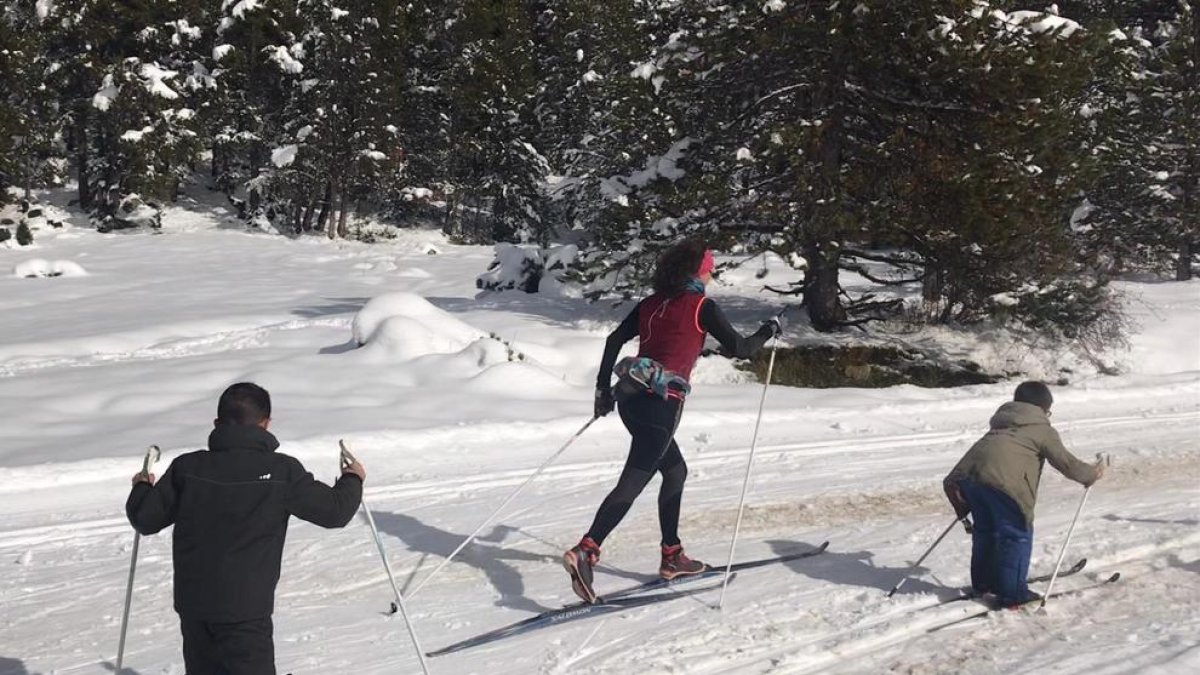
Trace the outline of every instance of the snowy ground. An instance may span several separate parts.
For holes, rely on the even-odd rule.
[[[77,263],[87,275],[32,279],[0,276],[0,570],[0,674],[112,672],[132,534],[122,512],[129,480],[147,443],[161,444],[169,458],[203,444],[220,390],[233,381],[255,380],[272,391],[276,410],[272,430],[321,479],[334,477],[337,438],[348,438],[369,471],[366,493],[403,586],[412,588],[590,415],[591,389],[604,335],[626,310],[514,293],[476,297],[474,278],[490,260],[489,249],[449,246],[435,234],[415,233],[375,246],[248,234],[228,227],[215,199],[170,211],[161,234],[97,234],[81,228],[41,234],[34,249],[0,249],[0,275],[35,258]],[[1114,467],[1091,495],[1068,557],[1088,556],[1087,573],[1061,582],[1064,589],[1119,570],[1123,581],[1108,590],[1056,602],[1045,615],[1014,613],[928,635],[924,630],[973,608],[956,606],[917,612],[967,582],[968,538],[954,533],[896,598],[883,594],[952,517],[940,494],[940,478],[982,430],[1013,384],[942,390],[771,390],[737,558],[751,559],[833,542],[822,557],[742,573],[730,586],[723,613],[712,609],[715,592],[549,629],[430,661],[434,673],[679,673],[936,672],[1193,673],[1200,662],[1200,284],[1128,284],[1124,288],[1140,326],[1121,377],[1081,376],[1056,392],[1055,423],[1078,454],[1112,453]],[[574,600],[556,557],[579,537],[622,464],[628,438],[614,415],[597,423],[469,549],[409,602],[428,650]],[[419,671],[400,618],[385,616],[390,592],[365,525],[358,521],[340,532],[293,524],[274,618],[280,673],[410,673]],[[723,362],[707,359],[678,435],[691,469],[681,530],[690,554],[716,563],[726,555],[760,389]],[[171,610],[170,537],[162,534],[143,540],[126,664],[136,673],[183,674],[176,617]],[[658,567],[654,485],[606,544],[597,586],[603,591],[650,577]],[[1082,490],[1048,469],[1039,504],[1033,571],[1051,567]],[[395,321],[364,349],[352,349],[352,317],[369,299],[398,290],[427,298],[399,300],[415,318]],[[779,301],[756,293],[749,273],[741,285],[719,290],[737,323],[749,330]]]

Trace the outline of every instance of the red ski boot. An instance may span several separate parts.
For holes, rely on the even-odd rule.
[[[598,561],[600,554],[600,547],[589,537],[584,537],[579,544],[565,552],[563,556],[563,565],[571,577],[573,591],[585,602],[594,604],[597,600],[597,596],[592,586],[593,578],[593,568]]]
[[[662,546],[662,558],[660,568],[660,577],[668,580],[687,575],[698,574],[710,569],[707,564],[689,558],[683,551],[682,545],[677,544],[670,546]]]

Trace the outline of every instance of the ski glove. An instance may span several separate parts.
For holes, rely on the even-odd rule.
[[[615,402],[611,388],[607,387],[600,387],[595,390],[594,411],[594,417],[599,418],[605,416],[614,410]]]

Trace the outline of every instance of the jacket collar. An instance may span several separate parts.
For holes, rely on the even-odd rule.
[[[270,432],[255,425],[240,425],[222,424],[215,427],[210,434],[208,441],[209,449],[213,451],[242,450],[251,450],[267,452],[272,452],[279,447],[279,442]]]

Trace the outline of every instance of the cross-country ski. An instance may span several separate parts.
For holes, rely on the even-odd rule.
[[[538,628],[575,620],[580,618],[608,613],[691,595],[714,587],[698,585],[701,580],[721,579],[725,570],[709,568],[697,574],[667,579],[658,579],[605,594],[594,602],[581,602],[558,609],[548,611],[513,624],[465,640],[429,653],[430,656],[437,656],[484,644],[507,637],[525,633]],[[779,564],[811,557],[818,555],[828,548],[829,542],[824,542],[815,550],[793,553],[776,557],[736,563],[731,566],[731,574],[768,565]],[[659,593],[666,588],[671,593]],[[683,590],[675,590],[683,586]]]

